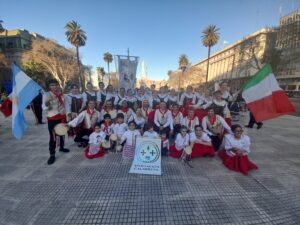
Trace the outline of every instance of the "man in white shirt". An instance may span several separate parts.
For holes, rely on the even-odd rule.
[[[166,103],[167,102],[161,101],[158,109],[156,109],[154,116],[154,130],[158,133],[162,132],[160,131],[164,131],[167,133],[167,137],[169,137],[169,135],[170,131],[172,135],[173,129],[173,123],[172,114],[170,110],[168,110]]]

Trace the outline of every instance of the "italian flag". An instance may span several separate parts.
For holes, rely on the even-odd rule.
[[[280,88],[276,79],[269,64],[266,64],[263,68],[254,75],[254,77],[247,82],[242,89],[242,95],[246,102],[249,109],[252,113],[257,121],[258,122],[270,119],[296,111],[294,107],[283,90]]]

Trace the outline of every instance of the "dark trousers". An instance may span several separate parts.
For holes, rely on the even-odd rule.
[[[168,139],[169,138],[170,128],[169,127],[165,127],[162,131],[165,131],[167,135]],[[156,131],[159,135],[161,131],[159,127],[158,126],[157,127],[155,123],[154,126],[154,131]]]
[[[222,140],[217,136],[216,135],[212,135],[210,136],[212,143],[212,144],[214,148],[215,151],[218,151],[221,144],[222,144]]]
[[[56,144],[56,137],[57,137],[54,131],[54,127],[58,124],[61,123],[61,120],[48,120],[48,129],[50,137],[49,144],[49,149],[50,155],[54,155],[55,154]],[[64,137],[59,135],[60,141],[59,140],[60,148],[64,148]]]
[[[182,124],[177,124],[175,125],[174,126],[173,134],[172,138],[175,138],[178,133],[180,133],[181,125]]]
[[[42,123],[42,115],[43,111],[42,109],[42,105],[38,104],[32,104],[32,106],[33,112],[34,112],[37,119],[38,123]]]
[[[162,156],[166,156],[168,152],[168,148],[166,146],[165,148],[161,148],[161,149],[162,154],[161,152]]]
[[[93,134],[93,131],[88,129],[83,129],[85,128],[81,129],[77,135],[76,136],[74,140],[76,142],[81,142],[87,144],[88,144],[89,139],[88,141],[88,139],[84,139],[83,136],[87,135],[88,137],[92,132]]]
[[[253,116],[252,112],[250,112],[250,119],[248,125],[249,127],[253,127],[255,123],[256,124],[259,125],[263,123],[261,122],[257,122],[255,119],[254,114]]]

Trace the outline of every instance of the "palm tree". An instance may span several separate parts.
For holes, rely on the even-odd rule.
[[[215,45],[219,40],[220,36],[219,32],[218,34],[219,29],[218,27],[217,29],[215,25],[210,25],[202,31],[203,35],[202,36],[202,42],[205,47],[208,47],[208,56],[207,63],[206,80],[206,84],[208,80],[209,65],[210,53],[211,47]]]
[[[79,47],[84,46],[86,42],[87,39],[86,32],[81,29],[81,25],[79,25],[76,21],[72,20],[73,21],[68,22],[65,27],[66,31],[65,34],[67,38],[67,39],[72,45],[76,47],[76,51],[77,61],[79,73],[79,85],[82,89],[83,87],[82,78],[80,65],[79,52]]]
[[[189,63],[187,56],[185,54],[181,54],[179,58],[179,69],[183,70],[182,71],[182,75],[180,77],[180,75],[179,74],[179,79],[178,90],[180,90],[181,86],[181,77],[182,76],[183,78],[183,74],[187,67]]]
[[[109,65],[113,60],[112,54],[108,52],[106,52],[105,54],[104,52],[103,60],[107,63],[108,67],[108,71],[109,83],[110,85],[110,80],[111,80],[110,76]]]
[[[103,67],[97,67],[97,71],[98,77],[102,77],[101,78],[102,83],[105,75],[105,71]]]

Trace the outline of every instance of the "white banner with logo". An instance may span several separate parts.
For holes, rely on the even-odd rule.
[[[117,56],[118,58],[118,68],[119,84],[119,88],[123,87],[127,90],[130,89],[134,90],[136,86],[136,77],[138,61],[138,57],[131,57],[121,58],[121,56]]]
[[[157,175],[161,175],[161,139],[157,138],[148,138],[138,137],[136,141],[135,156],[130,170],[129,173],[146,174]]]

